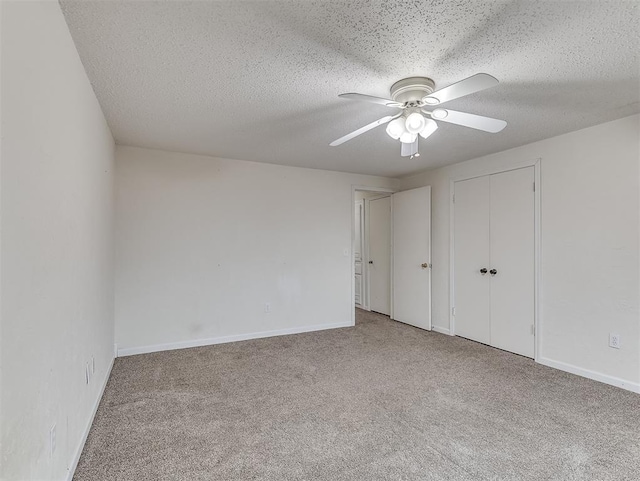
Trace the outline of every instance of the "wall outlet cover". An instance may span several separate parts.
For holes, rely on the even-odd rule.
[[[620,347],[620,334],[610,333],[609,338],[609,347],[619,349]]]

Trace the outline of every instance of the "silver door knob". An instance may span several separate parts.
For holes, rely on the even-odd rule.
[[[488,272],[487,268],[481,268],[479,272],[483,275],[486,275],[487,271]]]
[[[422,263],[421,266],[422,269],[426,269],[430,267],[431,267],[429,263]]]
[[[497,274],[497,270],[496,269],[492,269],[488,272],[493,276],[495,276]]]

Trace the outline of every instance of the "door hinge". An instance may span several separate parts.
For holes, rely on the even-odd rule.
[[[455,307],[452,307],[452,315],[455,316]]]

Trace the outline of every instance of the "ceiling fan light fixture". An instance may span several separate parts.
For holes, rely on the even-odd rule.
[[[438,129],[439,121],[491,133],[501,132],[507,125],[506,121],[468,113],[435,107],[437,106],[498,85],[498,80],[487,73],[479,73],[435,91],[435,82],[429,77],[411,77],[399,80],[390,87],[391,99],[355,93],[339,94],[341,98],[366,101],[391,108],[398,109],[394,115],[387,115],[331,142],[329,146],[337,146],[382,125],[386,125],[386,132],[392,138],[401,142],[401,157],[409,156],[417,157],[419,137],[428,138]]]
[[[425,139],[429,137],[431,135],[437,130],[438,126],[436,122],[430,119],[426,119],[425,122],[425,126],[421,132],[420,131],[420,136]]]
[[[387,126],[386,131],[389,136],[395,140],[398,140],[406,131],[405,126],[405,122],[404,118],[400,117],[390,122]]]
[[[444,109],[435,109],[435,110],[431,112],[431,114],[432,118],[439,119],[443,119],[447,117],[448,115],[448,111]]]
[[[407,131],[412,134],[417,134],[423,130],[425,126],[426,121],[425,117],[421,114],[417,112],[412,112],[407,118],[405,123]]]
[[[409,132],[404,132],[400,137],[400,139],[399,139],[401,143],[411,144],[415,142],[417,138],[417,134],[416,134]]]
[[[413,158],[418,152],[419,143],[416,135],[416,139],[415,138],[414,142],[408,143],[402,143],[401,146],[401,156],[404,157],[409,157]]]

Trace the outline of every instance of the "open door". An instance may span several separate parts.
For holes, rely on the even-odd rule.
[[[408,324],[431,331],[431,188],[428,186],[392,194],[393,224],[393,297],[392,316],[394,320]]]
[[[368,231],[369,259],[368,264],[370,303],[369,307],[371,311],[378,312],[390,316],[391,300],[391,198],[388,196],[383,198],[371,200],[369,204],[369,227]]]

